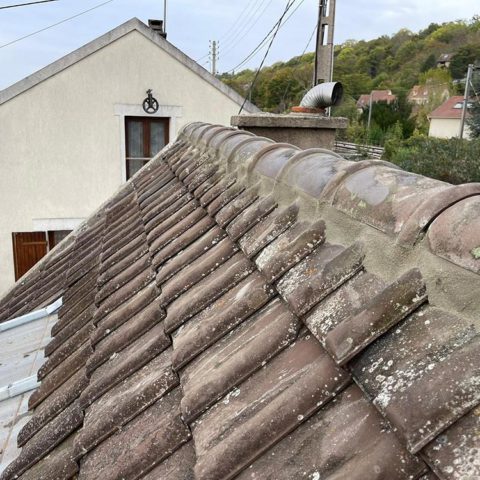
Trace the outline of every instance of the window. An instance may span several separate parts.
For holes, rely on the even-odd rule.
[[[169,118],[141,117],[125,117],[126,147],[126,166],[127,180],[133,176],[140,169],[168,143],[169,133],[168,129],[169,123]]]
[[[71,230],[60,230],[56,231],[49,231],[48,234],[48,238],[49,250],[51,250],[52,249],[68,236],[71,232]]]
[[[33,232],[17,232],[12,234],[13,240],[13,250],[15,273],[15,281],[26,273],[52,249],[66,237],[71,231],[67,230],[63,231]]]

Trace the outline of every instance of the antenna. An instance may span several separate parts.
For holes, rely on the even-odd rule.
[[[163,28],[166,35],[167,29],[167,0],[164,0],[164,17]]]

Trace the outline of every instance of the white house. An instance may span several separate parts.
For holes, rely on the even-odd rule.
[[[453,96],[442,104],[429,115],[430,122],[429,133],[430,137],[442,138],[446,139],[455,137],[459,137],[460,133],[461,121],[464,102],[464,96]],[[468,126],[466,123],[464,131],[463,138],[470,139],[470,131]]]
[[[0,92],[0,161],[2,168],[0,179],[1,208],[0,213],[0,294],[92,211],[105,200],[131,175],[175,136],[182,125],[200,118],[207,122],[229,125],[231,116],[237,114],[244,99],[163,38],[160,33],[134,18],[59,60]],[[148,114],[142,107],[150,89],[154,100]],[[247,101],[245,112],[254,112],[259,110]]]

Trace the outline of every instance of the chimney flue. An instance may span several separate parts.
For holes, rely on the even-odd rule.
[[[150,19],[148,21],[148,25],[152,30],[156,32],[164,38],[166,39],[167,35],[165,31],[164,30],[164,20]]]

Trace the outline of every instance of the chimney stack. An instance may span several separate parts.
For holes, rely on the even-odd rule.
[[[148,21],[148,25],[152,30],[156,32],[164,38],[166,39],[167,35],[165,31],[164,30],[164,20],[150,19]]]

